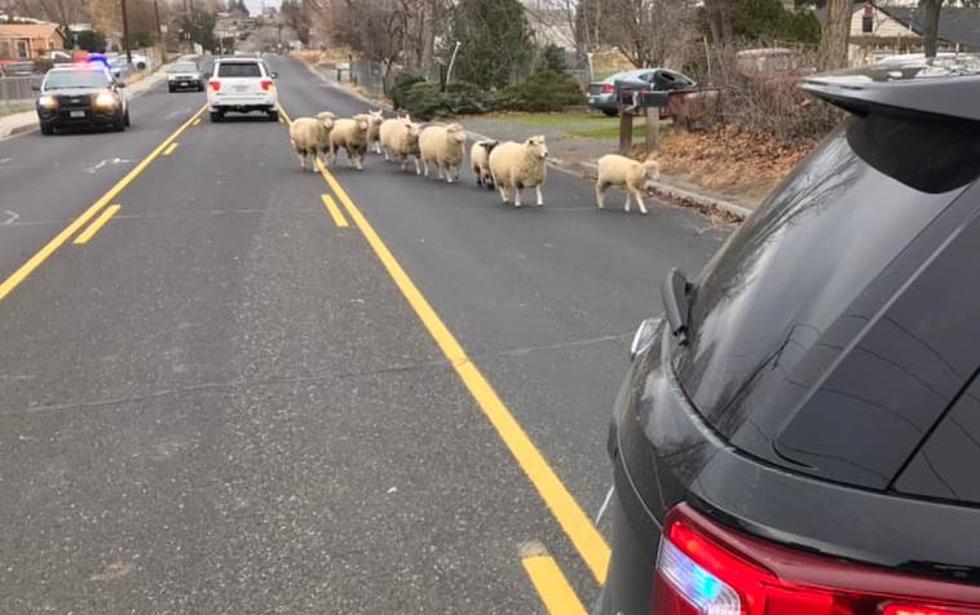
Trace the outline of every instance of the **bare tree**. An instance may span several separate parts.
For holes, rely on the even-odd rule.
[[[682,64],[690,50],[696,33],[696,6],[694,0],[607,0],[604,7],[606,24],[608,28],[609,43],[616,44],[633,65],[640,67],[667,64]]]
[[[16,0],[14,6],[21,15],[50,21],[66,28],[72,23],[76,23],[87,16],[87,7],[84,0]]]
[[[832,70],[846,67],[848,63],[848,46],[852,14],[854,6],[852,0],[827,0],[826,6],[827,16],[820,47],[820,65],[823,70]]]
[[[704,5],[706,16],[713,40],[717,44],[726,45],[730,43],[733,37],[732,12],[732,0],[705,0]]]

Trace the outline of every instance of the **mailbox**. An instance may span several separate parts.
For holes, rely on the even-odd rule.
[[[661,108],[667,105],[668,97],[668,91],[653,91],[650,82],[637,79],[625,79],[614,81],[617,100],[622,107],[629,109]]]

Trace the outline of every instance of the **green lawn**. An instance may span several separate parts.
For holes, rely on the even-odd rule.
[[[619,136],[619,118],[593,114],[526,113],[501,116],[497,121],[511,121],[534,126],[562,130],[567,136],[587,139],[608,140],[616,140]],[[633,133],[634,139],[643,139],[645,135],[645,118],[635,117],[633,127]]]

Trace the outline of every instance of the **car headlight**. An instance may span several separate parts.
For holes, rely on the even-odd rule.
[[[42,95],[38,100],[38,104],[43,107],[48,109],[52,109],[57,108],[58,104],[57,100],[54,96],[48,95]]]
[[[99,108],[111,108],[116,106],[117,102],[115,96],[108,92],[102,92],[97,95],[95,102],[95,106]]]

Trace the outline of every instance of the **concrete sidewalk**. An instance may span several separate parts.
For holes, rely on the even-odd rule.
[[[0,117],[0,140],[38,129],[37,113],[32,110]],[[161,66],[155,71],[144,76],[131,84],[127,83],[126,91],[129,97],[138,96],[163,82],[166,78],[166,64]]]

